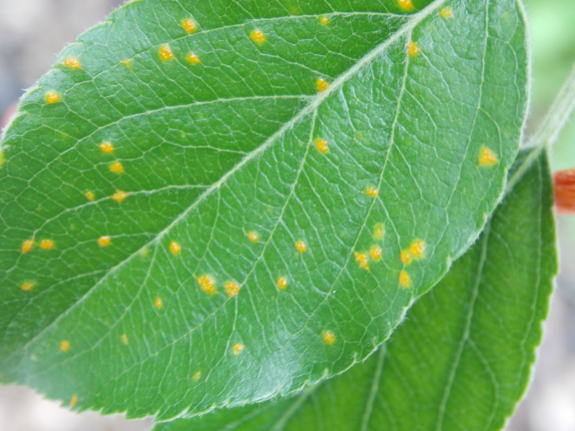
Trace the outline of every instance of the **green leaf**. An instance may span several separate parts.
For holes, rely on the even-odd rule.
[[[542,335],[542,322],[546,316],[557,268],[552,188],[546,153],[541,154],[498,208],[479,240],[452,268],[446,278],[411,309],[405,322],[375,354],[343,375],[303,391],[298,397],[239,408],[224,410],[191,419],[181,419],[155,426],[155,431],[307,431],[420,431],[501,430],[524,392]]]
[[[393,0],[190,1],[144,0],[129,3],[64,51],[54,68],[25,97],[1,145],[4,159],[0,172],[0,302],[0,381],[27,384],[50,397],[107,413],[126,410],[131,418],[155,413],[159,419],[207,411],[213,407],[261,401],[342,372],[374,351],[390,334],[412,302],[444,276],[452,261],[473,243],[501,195],[509,167],[516,156],[526,104],[526,68],[525,27],[521,5],[513,0],[456,0],[418,1],[408,14]]]

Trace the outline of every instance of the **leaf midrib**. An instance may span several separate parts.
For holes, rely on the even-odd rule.
[[[45,333],[57,324],[77,307],[90,297],[93,292],[111,275],[138,256],[144,250],[160,240],[177,224],[182,220],[215,191],[219,189],[234,174],[274,144],[278,138],[288,131],[301,120],[313,112],[332,94],[339,90],[345,83],[373,61],[389,47],[411,31],[416,26],[448,0],[435,0],[425,8],[415,14],[394,34],[384,42],[378,45],[334,81],[327,90],[316,95],[310,103],[266,140],[263,144],[246,155],[242,160],[226,173],[219,180],[209,187],[184,211],[178,216],[152,240],[108,270],[88,291],[60,315],[25,344],[6,358],[7,363],[18,351],[27,349]]]

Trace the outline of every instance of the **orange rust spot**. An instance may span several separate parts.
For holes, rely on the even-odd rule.
[[[410,245],[409,252],[414,259],[420,259],[424,257],[425,253],[426,244],[423,240],[417,239],[419,240],[416,240]]]
[[[262,45],[267,41],[267,39],[264,33],[259,29],[254,29],[250,34],[250,39],[251,37],[252,41],[261,46]]]
[[[226,293],[230,298],[234,297],[238,294],[240,290],[240,286],[237,282],[231,281],[226,283],[225,284],[224,288],[225,286]]]
[[[408,250],[403,250],[400,255],[401,262],[405,265],[407,265],[411,263],[412,259],[412,257]]]
[[[93,192],[89,191],[85,193],[85,197],[90,201],[94,201],[95,199],[95,194]]]
[[[125,345],[128,345],[129,339],[128,341],[128,336],[126,334],[122,334],[120,337],[121,342]]]
[[[21,285],[21,289],[27,292],[29,292],[33,290],[35,286],[35,283],[31,282],[26,282]]]
[[[55,248],[55,244],[53,240],[47,239],[45,239],[40,242],[40,248],[42,248],[44,250],[51,250]]]
[[[315,138],[315,144],[317,151],[324,155],[328,153],[329,151],[329,147],[328,142],[321,138],[317,138],[316,140]]]
[[[123,202],[128,196],[128,193],[118,190],[117,190],[115,194],[112,197],[112,199],[119,203]]]
[[[250,241],[254,242],[258,242],[260,238],[259,234],[258,233],[254,231],[251,231],[247,233],[247,237],[248,237]]]
[[[307,247],[306,243],[302,240],[298,240],[295,244],[296,249],[301,253],[303,253],[307,251]]]
[[[109,168],[111,172],[118,174],[121,174],[125,172],[122,163],[118,161],[116,161],[112,163]]]
[[[318,92],[322,92],[326,91],[329,87],[330,85],[328,81],[322,78],[320,78],[316,80],[316,88]]]
[[[365,253],[361,253],[355,252],[355,258],[356,262],[358,262],[360,268],[367,270],[369,270],[368,257]]]
[[[195,65],[200,64],[201,62],[200,58],[193,52],[191,52],[186,56],[186,60],[192,64]]]
[[[414,9],[414,7],[412,1],[413,0],[398,0],[398,3],[401,9],[405,11],[409,11]]]
[[[210,295],[215,295],[213,294],[217,293],[216,286],[216,282],[214,278],[210,275],[209,274],[205,274],[197,278],[197,282],[202,290]]]
[[[237,343],[232,346],[232,354],[235,356],[237,356],[241,354],[245,348],[245,346],[244,345],[240,343]]]
[[[159,309],[163,308],[163,302],[162,298],[158,297],[154,300],[154,306]]]
[[[100,247],[104,248],[110,246],[112,242],[110,236],[103,236],[98,239],[98,243]]]
[[[60,64],[69,68],[72,69],[78,70],[82,68],[78,58],[73,56],[69,56],[63,61]]]
[[[407,271],[403,270],[400,272],[399,281],[400,285],[404,288],[407,288],[411,286],[411,279]]]
[[[376,245],[375,245],[371,247],[370,252],[370,257],[375,261],[380,260],[382,257],[382,248]]]
[[[60,342],[60,347],[61,351],[66,352],[68,352],[70,349],[70,342],[66,340],[64,340]]]
[[[174,55],[169,44],[165,44],[160,47],[160,48],[158,52],[160,59],[165,62],[166,61],[172,60],[174,57]]]
[[[29,252],[32,251],[34,245],[34,241],[32,240],[28,240],[24,241],[21,248],[21,252],[24,254]]]
[[[51,92],[46,93],[45,98],[47,103],[50,104],[55,104],[61,101],[61,96],[57,93],[53,91]]]
[[[418,43],[411,40],[408,43],[407,48],[407,52],[409,56],[415,56],[421,52]]]
[[[74,407],[77,403],[78,399],[78,396],[74,394],[71,398],[69,403],[70,407]]]
[[[186,33],[190,34],[194,33],[197,29],[197,23],[192,19],[186,19],[182,21],[182,27]]]
[[[335,343],[336,339],[336,338],[335,334],[331,331],[327,330],[328,331],[324,331],[323,336],[323,340],[326,344],[331,346],[332,345]]]
[[[554,174],[555,205],[558,213],[561,214],[575,214],[575,169],[560,170]]]
[[[495,153],[490,149],[486,147],[482,147],[480,151],[479,160],[479,166],[482,167],[490,167],[496,164],[499,160]]]
[[[377,188],[370,186],[366,188],[364,192],[366,195],[371,197],[374,198],[378,197],[379,191]]]
[[[112,143],[110,142],[104,142],[99,145],[99,147],[102,152],[109,154],[113,153],[114,149],[114,147]]]
[[[169,248],[170,248],[170,252],[175,255],[176,255],[180,254],[182,249],[181,245],[177,242],[175,241],[171,241]]]
[[[277,285],[280,290],[284,290],[286,289],[288,285],[288,281],[287,278],[282,276],[277,279]]]
[[[448,7],[445,7],[441,9],[439,13],[441,17],[445,19],[453,17],[453,12],[452,8]]]

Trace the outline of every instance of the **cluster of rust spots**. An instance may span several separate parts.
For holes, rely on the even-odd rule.
[[[555,189],[554,187],[556,211],[560,214],[575,214],[575,168],[559,171],[554,174],[554,181]]]

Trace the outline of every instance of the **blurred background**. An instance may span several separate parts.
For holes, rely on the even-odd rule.
[[[50,67],[65,44],[73,42],[79,34],[102,20],[113,10],[124,2],[120,0],[0,0],[0,117],[22,94],[24,89],[31,87]],[[533,381],[527,396],[508,425],[507,431],[575,431],[575,216],[558,218],[562,267]],[[531,25],[533,56],[533,87],[531,111],[527,133],[535,129],[568,75],[575,60],[575,0],[525,0]],[[45,400],[28,389],[14,386],[0,387],[0,431],[145,431],[151,428],[151,420],[127,421],[120,417],[102,417],[95,413],[75,414],[50,401]],[[555,170],[575,167],[575,121],[571,121],[554,149],[553,166]]]

